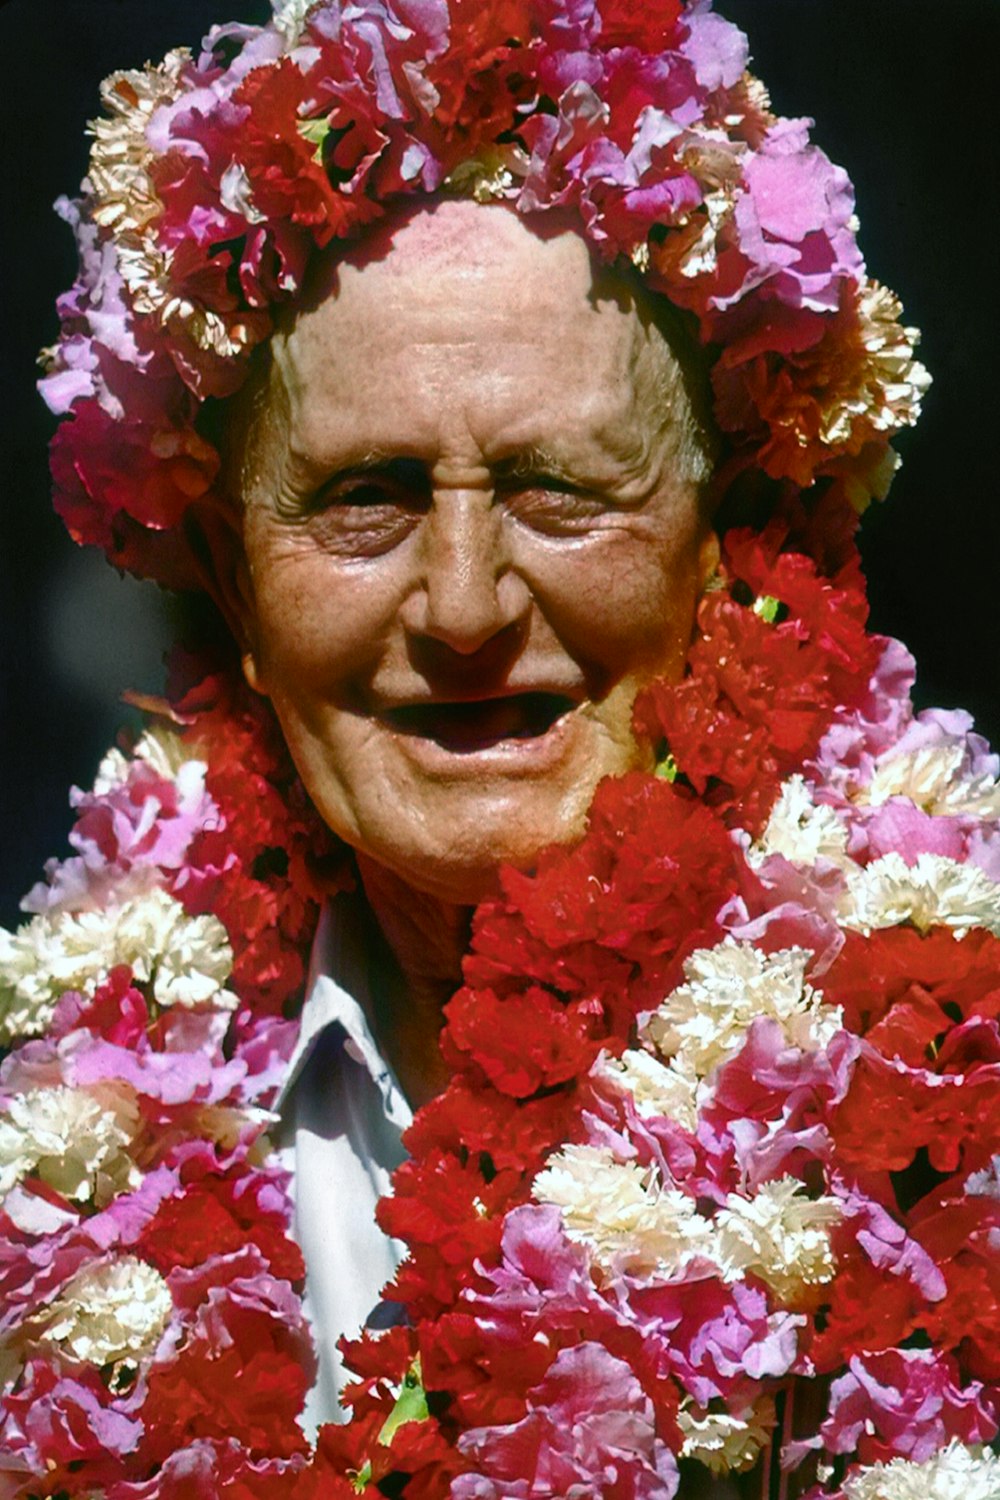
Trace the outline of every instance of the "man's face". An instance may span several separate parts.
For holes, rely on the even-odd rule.
[[[417,216],[334,271],[327,288],[275,338],[268,386],[250,425],[243,480],[245,503],[241,609],[248,680],[271,698],[303,780],[328,824],[347,841],[420,889],[453,901],[477,900],[492,888],[500,861],[528,864],[541,846],[579,836],[597,781],[646,762],[630,728],[635,692],[654,675],[680,673],[699,591],[714,560],[713,539],[698,504],[689,409],[675,359],[625,291],[597,285],[586,244],[571,231],[542,239],[506,208],[448,201]]]

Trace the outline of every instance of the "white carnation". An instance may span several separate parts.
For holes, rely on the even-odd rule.
[[[537,1201],[559,1207],[568,1237],[588,1247],[597,1265],[610,1272],[627,1271],[645,1276],[656,1272],[669,1275],[706,1251],[712,1241],[712,1227],[697,1211],[693,1200],[678,1190],[662,1188],[653,1169],[616,1161],[608,1149],[584,1145],[570,1145],[550,1159],[545,1169],[534,1180],[531,1191]]]
[[[937,925],[953,928],[957,937],[963,937],[973,928],[981,927],[1000,936],[1000,887],[974,865],[960,863],[944,855],[921,853],[911,866],[898,852],[891,852],[848,875],[848,887],[839,912],[840,925],[864,933],[909,922],[922,933]]]
[[[50,1310],[42,1341],[56,1345],[80,1360],[100,1366],[126,1360],[135,1361],[154,1349],[170,1316],[174,1304],[166,1281],[151,1265],[133,1256],[126,1256],[79,1273],[70,1281]]]
[[[665,1064],[644,1050],[628,1049],[617,1059],[602,1056],[593,1071],[595,1077],[602,1077],[632,1096],[639,1114],[645,1118],[666,1117],[693,1132],[697,1123],[697,1079],[692,1070],[686,1070],[684,1060],[674,1059]]]
[[[296,45],[300,38],[308,15],[315,5],[316,0],[273,0],[274,8],[274,25],[285,37],[290,47]]]
[[[122,1085],[104,1084],[85,1090],[61,1086],[31,1090],[12,1099],[6,1116],[0,1120],[0,1196],[6,1195],[15,1184],[30,1175],[36,1176],[69,1200],[103,1206],[119,1193],[138,1185],[141,1175],[129,1151],[139,1131],[140,1117],[136,1097]]]
[[[877,762],[870,784],[855,793],[855,801],[877,806],[894,797],[906,797],[928,814],[943,816],[969,814],[984,817],[1000,816],[1000,788],[994,778],[984,773],[973,777],[965,771],[967,748],[961,740],[898,753],[889,752]]]
[[[886,1464],[878,1463],[847,1478],[843,1485],[844,1500],[1000,1500],[1000,1458],[978,1447],[967,1447],[956,1440],[924,1463],[896,1457]]]
[[[738,1052],[754,1019],[768,1016],[780,1024],[789,1043],[808,1051],[824,1047],[842,1026],[842,1010],[825,1004],[821,993],[805,982],[805,969],[813,954],[803,948],[790,948],[767,955],[750,943],[728,937],[714,948],[697,950],[683,965],[687,983],[674,990],[648,1019],[641,1034],[653,1042],[663,1055],[674,1059],[680,1069],[702,1077]]]
[[[90,123],[93,140],[87,181],[93,195],[93,217],[103,227],[113,230],[117,239],[125,235],[141,237],[163,209],[148,171],[154,155],[146,133],[150,119],[159,107],[175,100],[182,91],[182,80],[192,58],[186,49],[175,49],[157,66],[147,65],[144,69],[112,73],[101,85],[101,100],[106,113]]]
[[[124,785],[128,779],[130,761],[123,752],[116,747],[112,747],[104,755],[99,765],[92,788],[94,794],[102,797]]]
[[[73,912],[57,910],[40,914],[12,934],[0,928],[0,1040],[41,1034],[50,1022],[58,997],[70,990],[92,995],[116,965],[130,965],[137,982],[150,985],[154,1000],[163,1007],[177,1004],[191,1008],[211,1003],[226,1010],[234,1007],[237,999],[222,988],[232,968],[232,954],[223,925],[213,915],[188,916],[179,902],[162,889],[152,888],[127,901],[91,911]]]
[[[699,1461],[713,1473],[745,1472],[754,1466],[762,1450],[769,1444],[776,1419],[774,1401],[766,1395],[741,1416],[724,1413],[706,1413],[698,1417],[692,1405],[682,1406],[677,1415],[678,1425],[683,1435],[682,1456]]]
[[[750,1271],[766,1282],[784,1304],[794,1304],[805,1287],[826,1283],[833,1277],[836,1267],[828,1230],[841,1219],[840,1204],[831,1197],[808,1198],[798,1180],[788,1176],[764,1184],[751,1199],[731,1193],[715,1220],[719,1260],[727,1279],[737,1279]]]
[[[130,768],[135,761],[142,761],[164,779],[177,782],[183,800],[194,797],[203,792],[207,763],[191,756],[190,747],[177,730],[165,725],[158,725],[142,733],[129,759],[117,748],[110,749],[102,759],[92,789],[95,795],[103,796],[123,785],[128,779]]]
[[[847,860],[848,829],[835,810],[829,806],[814,803],[809,786],[801,775],[794,775],[784,783],[761,838],[751,848],[748,855],[750,863],[756,867],[768,856],[779,855],[794,864],[812,867],[821,857],[841,867]]]
[[[1000,1200],[1000,1156],[994,1155],[991,1159],[990,1164],[979,1171],[969,1175],[965,1183],[965,1190],[967,1195],[977,1197],[987,1197]]]

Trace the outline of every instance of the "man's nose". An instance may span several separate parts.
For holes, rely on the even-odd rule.
[[[439,641],[458,654],[473,655],[496,635],[527,615],[531,601],[529,588],[512,564],[502,511],[488,490],[437,490],[421,529],[418,578],[402,609],[403,622],[411,632]]]

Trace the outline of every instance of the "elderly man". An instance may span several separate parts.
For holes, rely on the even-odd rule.
[[[3,1264],[11,1267],[0,1468],[8,1493],[317,1500],[365,1494],[470,1500],[816,1494],[874,1500],[889,1482],[996,1494],[993,1299],[976,1293],[996,1272],[992,1000],[1000,921],[997,766],[961,714],[913,715],[903,649],[867,634],[851,509],[886,488],[892,431],[915,416],[925,380],[891,294],[863,277],[847,180],[745,73],[745,41],[705,6],[534,3],[354,5],[290,0],[266,28],[222,27],[201,56],[110,79],[77,228],[83,265],[43,387],[68,416],[53,450],[58,504],[72,531],[134,570],[214,594],[239,650],[179,655],[149,731],[79,796],[75,851],[30,897],[33,920],[0,942],[7,1118],[0,1141]]]
[[[583,239],[568,225],[545,233],[504,207],[445,201],[423,209],[319,270],[305,304],[272,339],[267,371],[253,383],[232,469],[241,532],[218,545],[220,589],[240,643],[248,682],[271,699],[302,778],[325,822],[353,848],[374,927],[369,939],[378,978],[365,999],[375,1040],[388,1064],[390,1117],[436,1096],[449,1079],[438,1045],[442,1006],[460,981],[471,906],[496,891],[499,864],[529,865],[541,846],[579,839],[598,781],[652,762],[631,726],[636,692],[651,679],[680,677],[698,599],[719,557],[708,504],[709,440],[697,419],[691,355],[679,357],[636,283],[595,267]],[[328,1049],[310,1075],[307,1125],[299,1140],[297,1214],[327,1360],[339,1335],[360,1325],[394,1267],[370,1216],[389,1179],[379,1174],[363,1199],[330,1178],[329,1156],[354,1132],[357,1158],[337,1171],[362,1175],[383,1133],[359,1112],[345,1117],[344,1088],[331,1086]]]

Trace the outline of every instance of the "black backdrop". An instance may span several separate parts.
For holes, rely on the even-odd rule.
[[[902,637],[917,655],[919,702],[967,706],[994,744],[1000,741],[1000,525],[992,471],[997,422],[996,58],[1000,41],[1000,0],[718,0],[718,7],[750,32],[755,69],[767,82],[780,113],[816,117],[816,139],[854,178],[869,268],[902,295],[908,320],[924,329],[923,356],[936,378],[921,426],[899,444],[905,462],[887,504],[868,513],[863,540],[876,628]],[[54,298],[73,278],[71,235],[50,214],[52,199],[75,189],[87,162],[82,123],[97,110],[99,79],[115,68],[136,66],[180,43],[194,43],[214,19],[264,19],[266,0],[20,0],[5,0],[0,9],[0,147],[4,162],[0,281],[3,294],[0,603],[2,607],[0,923],[17,921],[17,901],[49,854],[62,851],[70,817],[65,797],[70,783],[87,783],[124,714],[116,695],[125,686],[155,690],[169,625],[155,589],[118,579],[101,561],[73,548],[48,508],[45,448],[52,424],[33,390],[35,351],[55,336]]]

